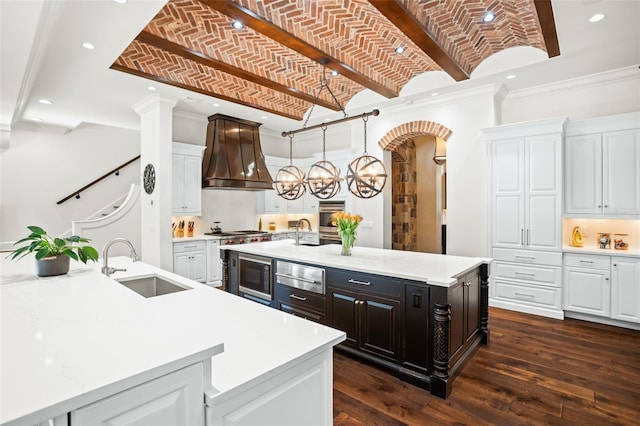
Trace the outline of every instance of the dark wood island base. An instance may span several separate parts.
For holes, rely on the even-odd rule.
[[[263,257],[271,260],[272,298],[268,306],[344,331],[347,335],[346,340],[335,348],[361,359],[384,368],[406,382],[428,390],[434,395],[445,399],[451,394],[453,380],[481,345],[489,343],[488,308],[489,259],[453,277],[455,282],[448,286],[433,285],[426,282],[367,273],[286,259],[286,261],[325,269],[325,288],[324,295],[282,285],[277,279],[276,260],[283,260],[274,253],[272,257]],[[224,289],[238,295],[254,300],[251,294],[242,294],[241,275],[237,248],[221,250]]]

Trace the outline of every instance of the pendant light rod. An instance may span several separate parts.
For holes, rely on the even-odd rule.
[[[282,137],[289,137],[295,134],[306,131],[319,128],[323,126],[328,126],[349,121],[356,119],[362,118],[363,119],[370,116],[378,116],[380,112],[378,109],[373,109],[375,110],[358,115],[343,118],[328,122],[323,123],[309,127],[305,127],[295,130],[288,131],[284,131],[281,133]]]

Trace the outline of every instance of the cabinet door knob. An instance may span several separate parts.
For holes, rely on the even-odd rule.
[[[614,263],[613,265],[614,267],[617,266],[617,263]]]
[[[606,279],[604,280],[609,281],[609,278],[607,277],[604,278]]]

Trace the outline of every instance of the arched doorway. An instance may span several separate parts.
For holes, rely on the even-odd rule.
[[[451,130],[438,123],[426,121],[415,121],[396,127],[389,132],[378,142],[381,148],[392,152],[392,169],[391,249],[439,253],[446,253],[445,222],[444,214],[446,207],[446,165],[438,165],[433,160],[435,145],[439,142],[444,144],[451,134]]]

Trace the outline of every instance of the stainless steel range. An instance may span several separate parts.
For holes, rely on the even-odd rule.
[[[241,230],[239,231],[216,232],[204,233],[207,235],[216,236],[220,238],[220,245],[229,245],[249,243],[255,242],[270,241],[272,235],[265,231],[249,230]]]

